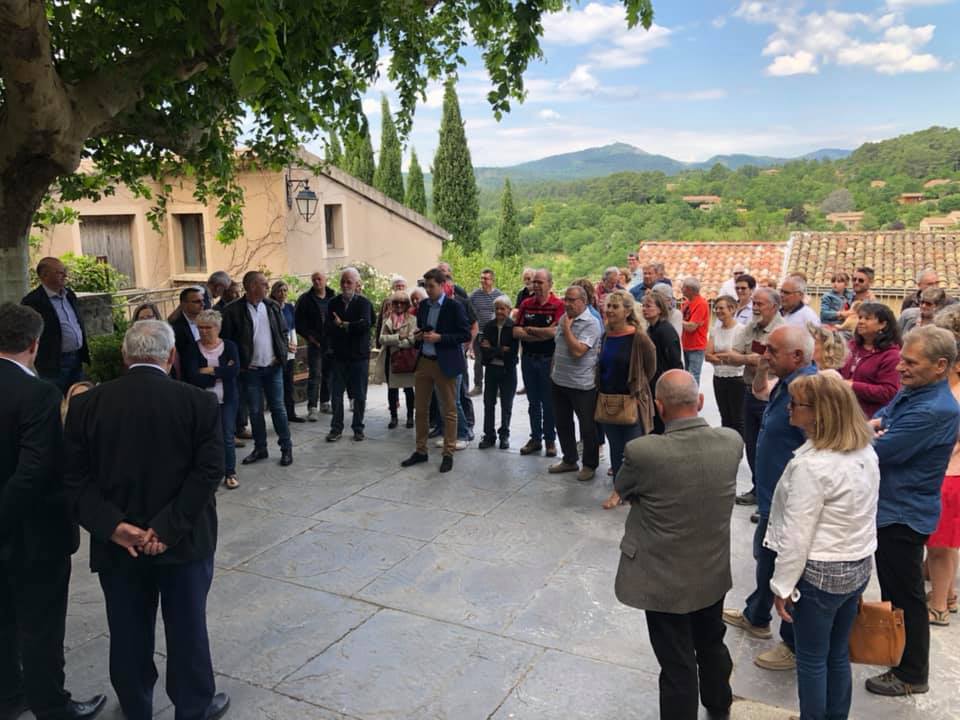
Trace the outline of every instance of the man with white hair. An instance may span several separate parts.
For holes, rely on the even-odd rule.
[[[354,267],[347,267],[341,272],[340,281],[341,293],[331,300],[328,307],[328,321],[330,348],[333,363],[331,389],[333,411],[329,433],[326,437],[327,442],[336,442],[341,438],[344,425],[344,392],[348,390],[353,402],[353,414],[351,426],[355,441],[364,441],[364,418],[369,371],[370,343],[370,333],[373,322],[373,309],[369,300],[359,294],[360,278],[359,272]]]
[[[939,287],[940,282],[938,274],[933,268],[926,268],[917,273],[916,280],[917,289],[915,293],[904,299],[901,308],[902,311],[907,309],[920,307],[921,295],[924,290],[930,287]]]
[[[782,305],[781,311],[785,324],[806,329],[809,323],[816,327],[821,324],[818,315],[805,303],[806,291],[806,284],[799,276],[792,275],[783,281],[780,292]]]
[[[730,539],[730,525],[743,442],[734,429],[711,427],[699,414],[704,399],[694,378],[684,370],[669,370],[657,381],[655,405],[665,424],[665,434],[640,437],[626,444],[623,464],[615,480],[616,491],[630,505],[614,592],[621,603],[645,610],[650,641],[660,666],[660,718],[672,720],[697,720],[700,700],[711,717],[728,717],[733,696],[729,680],[733,664],[724,640],[725,630],[721,615],[724,597],[732,586]]]
[[[80,523],[90,534],[90,564],[103,589],[110,637],[110,677],[124,715],[131,720],[152,717],[154,688],[157,678],[153,651],[157,608],[162,605],[166,643],[166,688],[178,718],[218,719],[227,709],[230,698],[216,690],[206,625],[206,601],[213,576],[217,531],[217,517],[214,494],[224,474],[224,453],[218,402],[214,393],[168,378],[174,357],[174,333],[166,322],[146,319],[130,326],[121,346],[128,373],[74,398],[67,416],[65,484]]]
[[[755,467],[756,490],[759,518],[753,541],[753,555],[756,560],[756,587],[747,599],[744,610],[723,610],[724,621],[745,631],[753,637],[764,639],[772,637],[770,626],[774,597],[770,584],[777,554],[763,545],[774,492],[783,472],[794,453],[805,441],[804,432],[790,424],[789,406],[792,401],[788,392],[789,385],[795,378],[816,373],[816,367],[812,364],[814,340],[806,328],[781,326],[769,334],[762,360],[779,380],[772,391],[764,412],[756,448]],[[791,670],[796,666],[792,625],[781,621],[780,628],[781,642],[775,648],[760,655],[755,659],[755,664],[767,670]]]
[[[604,302],[606,295],[615,290],[624,289],[619,281],[620,275],[620,269],[616,266],[610,266],[605,269],[603,273],[602,280],[596,284],[594,300],[595,307],[603,314]]]
[[[682,309],[683,320],[682,325],[681,343],[683,351],[685,368],[699,383],[707,344],[707,337],[710,315],[710,309],[706,300],[700,293],[700,281],[694,277],[687,277],[682,281],[681,290],[682,294],[685,299]]]

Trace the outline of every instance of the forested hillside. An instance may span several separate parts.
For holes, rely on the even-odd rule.
[[[960,210],[960,129],[934,128],[859,148],[848,158],[840,160],[798,160],[770,170],[748,165],[733,171],[718,163],[708,170],[690,170],[671,177],[661,172],[617,173],[606,177],[566,182],[514,182],[513,197],[524,251],[532,264],[542,259],[562,275],[585,272],[595,275],[608,264],[622,265],[627,252],[647,240],[785,241],[790,231],[844,229],[826,220],[829,212],[863,211],[862,229],[916,228],[924,217]],[[481,242],[486,253],[493,250],[499,222],[501,191],[481,190]],[[721,197],[721,202],[706,210],[682,199],[692,195]],[[923,203],[902,206],[897,199],[904,192],[923,193]],[[952,181],[924,189],[926,180]]]

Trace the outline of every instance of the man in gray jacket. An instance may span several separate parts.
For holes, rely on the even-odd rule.
[[[631,507],[620,548],[622,553],[614,590],[623,604],[645,610],[651,644],[660,665],[660,718],[674,720],[697,720],[699,697],[711,718],[727,718],[733,698],[729,680],[733,664],[723,640],[725,632],[722,616],[723,598],[732,585],[730,557],[730,524],[743,441],[733,429],[711,427],[698,414],[704,401],[695,378],[683,370],[668,370],[657,383],[655,404],[665,423],[665,435],[641,437],[627,444],[623,464],[615,480],[616,491]]]

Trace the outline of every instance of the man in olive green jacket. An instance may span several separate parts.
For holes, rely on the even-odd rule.
[[[725,628],[722,618],[723,597],[732,586],[730,559],[730,523],[743,444],[740,435],[731,429],[710,427],[698,414],[704,402],[695,379],[683,370],[671,370],[662,376],[656,386],[656,406],[667,427],[663,436],[645,436],[629,442],[614,486],[624,501],[632,504],[620,548],[622,553],[614,590],[621,603],[645,610],[651,643],[660,665],[660,717],[675,720],[695,720],[698,716],[698,694],[710,717],[727,717],[733,699],[729,679],[733,664],[723,640]]]

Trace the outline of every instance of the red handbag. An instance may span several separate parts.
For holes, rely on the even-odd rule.
[[[415,371],[419,354],[418,350],[414,348],[399,349],[391,350],[389,358],[391,373],[398,374],[409,374]]]

